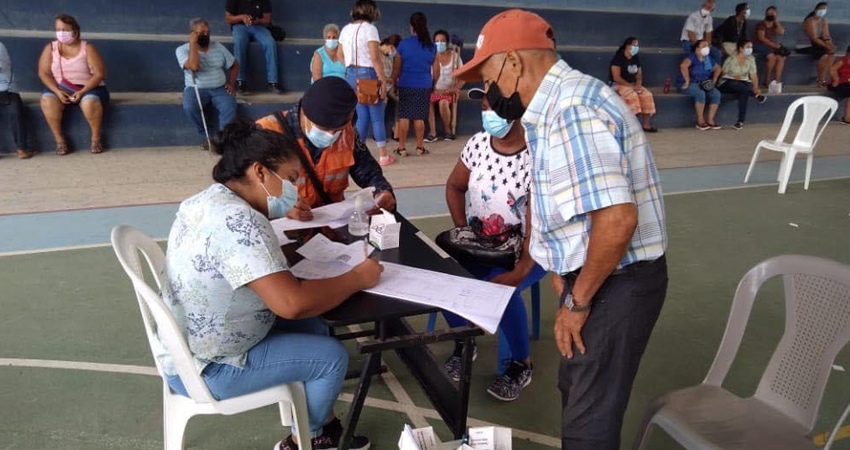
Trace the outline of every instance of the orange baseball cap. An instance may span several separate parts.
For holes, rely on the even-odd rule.
[[[489,20],[482,29],[477,39],[475,55],[472,59],[454,72],[454,76],[466,81],[481,81],[481,76],[477,68],[491,56],[513,50],[550,49],[554,50],[555,46],[553,39],[554,33],[549,23],[537,14],[528,11],[516,9],[500,12]]]

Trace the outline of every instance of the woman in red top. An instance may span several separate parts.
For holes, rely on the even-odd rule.
[[[844,116],[842,122],[844,124],[850,125],[850,100],[847,99],[850,98],[850,46],[848,46],[844,56],[836,61],[831,68],[831,84],[828,89],[837,96],[839,101],[845,100]]]

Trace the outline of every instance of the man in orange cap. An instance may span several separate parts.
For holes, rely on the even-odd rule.
[[[531,255],[538,264],[554,273],[553,286],[563,302],[555,323],[555,337],[562,356],[558,381],[562,396],[562,448],[567,449],[618,450],[622,420],[640,360],[661,309],[667,290],[666,227],[659,179],[649,147],[640,124],[619,96],[601,81],[573,69],[555,53],[552,28],[542,17],[526,11],[510,10],[497,14],[481,29],[474,58],[454,73],[466,81],[483,81],[490,108],[507,121],[522,120],[531,157]]]

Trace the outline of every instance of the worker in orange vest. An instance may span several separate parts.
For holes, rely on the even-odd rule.
[[[353,127],[354,112],[357,102],[356,94],[344,79],[333,77],[326,77],[318,80],[308,88],[297,105],[290,109],[261,118],[256,122],[260,127],[282,133],[289,134],[296,139],[303,153],[301,173],[297,183],[299,198],[298,204],[289,213],[287,217],[298,220],[309,220],[313,219],[312,208],[344,200],[344,192],[349,184],[349,175],[360,188],[375,187],[374,198],[377,207],[394,210],[396,202],[391,186],[384,176],[380,166]]]

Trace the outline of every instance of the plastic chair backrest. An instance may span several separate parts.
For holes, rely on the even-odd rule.
[[[162,277],[164,273],[165,257],[159,245],[148,236],[133,227],[122,225],[113,229],[111,239],[117,258],[132,282],[141,312],[146,332],[152,351],[155,347],[155,336],[159,336],[173,360],[176,369],[190,397],[197,403],[213,403],[214,399],[203,381],[198,374],[191,352],[185,339],[170,310],[159,296],[144,279],[139,252],[144,256],[160,291],[162,287]],[[154,356],[159,374],[165,378],[162,368]]]
[[[838,107],[838,103],[834,99],[823,96],[807,96],[798,99],[791,104],[788,109],[779,134],[776,140],[780,142],[784,142],[798,108],[803,107],[803,118],[792,145],[810,148],[814,148],[827,125],[832,118]],[[828,116],[821,127],[818,126],[828,113]]]
[[[779,275],[783,275],[786,312],[784,333],[766,368],[754,396],[811,430],[814,424],[832,364],[837,354],[850,340],[850,266],[817,257],[800,255],[782,255],[761,262],[747,273],[738,285],[725,332],[720,347],[704,383],[720,387],[739,348],[757,292],[765,281]]]

